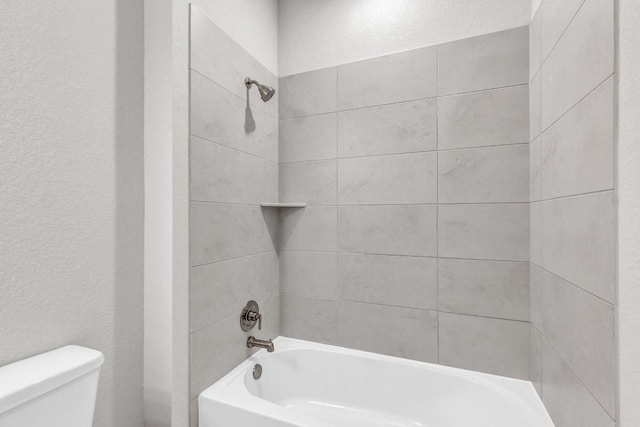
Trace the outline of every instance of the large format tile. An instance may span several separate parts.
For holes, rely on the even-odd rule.
[[[287,163],[280,164],[279,175],[279,198],[281,202],[303,202],[309,205],[331,205],[335,206],[337,203],[337,160],[323,160],[318,161]]]
[[[542,202],[534,202],[530,204],[529,214],[530,216],[530,232],[529,236],[530,258],[531,262],[538,265],[542,265]]]
[[[608,415],[576,376],[571,369],[549,345],[543,345],[542,364],[542,376],[543,402],[554,423],[558,427],[615,427],[615,423]]]
[[[276,163],[205,140],[195,137],[191,138],[190,154],[191,200],[234,203],[255,204],[265,199],[269,193],[274,193],[268,189],[273,186],[277,191],[277,175],[273,176],[271,170],[278,167]]]
[[[475,260],[448,259],[438,259],[438,306],[440,311],[525,321],[529,321],[529,264],[524,262],[481,261]]]
[[[543,62],[557,43],[573,19],[585,0],[543,0],[539,9],[541,32],[541,42],[540,46],[541,52],[541,58]]]
[[[439,46],[439,95],[443,95],[524,84],[528,82],[529,68],[529,30],[527,26],[447,43]]]
[[[340,299],[346,300],[416,308],[430,309],[437,310],[437,262],[435,258],[376,255],[346,254],[338,254],[338,286]]]
[[[545,129],[608,77],[614,72],[614,1],[586,0],[573,21],[549,56],[542,68],[542,128]]]
[[[334,345],[337,343],[337,331],[338,327],[337,314],[337,308],[338,302],[334,300],[319,299],[306,297],[297,295],[281,294],[281,330],[283,336]]]
[[[530,312],[530,320],[532,324],[538,331],[542,331],[543,327],[543,309],[542,290],[544,275],[545,274],[544,270],[535,264],[531,264],[530,267],[529,286]]]
[[[239,326],[237,313],[214,324],[201,329],[190,335],[190,397],[195,398],[205,389],[222,377],[253,354],[260,349],[247,349],[246,340],[255,331],[243,332]],[[279,335],[279,305],[276,298],[263,301],[259,301],[263,318],[263,329],[261,333],[269,337],[275,337]]]
[[[190,249],[191,265],[193,266],[276,250],[275,231],[278,219],[264,214],[258,206],[230,205],[192,202],[190,212]]]
[[[437,47],[427,47],[338,66],[338,108],[342,110],[434,97],[437,93],[437,80],[438,70]]]
[[[438,199],[440,203],[474,203],[497,202],[529,202],[529,147],[526,143],[512,146],[496,147],[441,151],[438,155]]]
[[[279,105],[279,119],[285,119],[323,113],[334,112],[337,110],[337,71],[336,67],[324,69],[286,76],[279,79],[280,96]]]
[[[377,353],[430,362],[436,362],[438,353],[438,339],[437,312],[398,307],[350,302],[338,302],[337,319],[340,326],[336,332],[338,345]]]
[[[547,272],[543,272],[542,289],[542,330],[549,341],[610,415],[615,414],[616,400],[616,355],[614,307],[609,304]]]
[[[541,199],[541,148],[541,144],[540,139],[531,142],[529,146],[529,187],[530,201],[535,202]]]
[[[444,149],[502,145],[529,142],[529,91],[528,84],[514,87],[443,97],[438,99],[438,136],[439,148]]]
[[[439,363],[446,365],[466,369],[529,380],[529,355],[530,327],[528,322],[524,322],[454,314],[439,312]]]
[[[615,216],[613,192],[606,192],[541,202],[542,233],[541,238],[542,264],[544,268],[557,274],[561,277],[610,302],[614,301],[615,259],[614,239],[615,231]]]
[[[353,206],[353,207],[339,207],[338,234],[338,244],[340,252],[380,254],[426,256],[436,256],[437,248],[437,236],[436,232],[437,206]]]
[[[279,236],[280,250],[336,251],[337,245],[337,207],[317,207],[309,206],[303,209],[286,209],[281,212]]]
[[[367,157],[343,159],[338,159],[338,200],[341,205],[350,204],[421,204],[437,202],[437,153],[416,153]]]
[[[281,292],[289,294],[293,294],[316,298],[333,299],[337,299],[338,295],[337,285],[338,267],[338,258],[335,252],[288,251],[287,251],[280,252],[280,264]]]
[[[189,284],[190,316],[190,330],[195,331],[237,313],[244,304],[251,299],[260,301],[278,296],[279,290],[278,272],[279,268],[277,254],[272,252],[251,256],[195,267],[191,267]]]
[[[614,185],[614,91],[613,77],[610,79],[571,110],[548,130],[541,138],[541,165],[542,171],[541,194],[543,199],[553,198],[590,192],[612,189]]]
[[[338,157],[353,157],[371,155],[388,154],[437,150],[437,101],[432,99],[399,103],[345,111],[338,113]]]
[[[268,113],[275,118],[278,114],[278,93],[267,103],[263,103],[255,87],[249,93],[244,83],[245,77],[250,77],[274,88],[278,89],[278,79],[265,67],[215,24],[202,12],[196,7],[192,5],[191,21],[190,54],[191,67],[243,99],[248,98],[252,106]]]
[[[337,154],[337,113],[330,113],[318,115],[285,120],[281,120],[279,126],[279,161],[283,162],[304,161],[336,158]]]
[[[531,326],[530,357],[530,379],[540,397],[542,397],[542,353],[543,341],[544,339],[539,331],[535,327]]]
[[[440,205],[438,215],[438,251],[440,257],[517,261],[529,261],[529,204],[517,204],[458,205]]]
[[[251,106],[247,107],[246,102],[241,98],[209,80],[200,74],[192,71],[191,75],[190,118],[190,134],[273,161],[278,161],[278,120]]]
[[[539,72],[530,83],[529,88],[529,97],[530,137],[530,141],[534,140],[542,133],[541,114],[541,75]]]

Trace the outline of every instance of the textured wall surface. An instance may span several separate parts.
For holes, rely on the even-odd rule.
[[[637,140],[640,130],[638,119],[640,112],[640,75],[637,71],[640,66],[640,29],[637,24],[640,17],[640,3],[635,1],[619,0],[619,88],[618,193],[618,209],[619,217],[618,232],[619,286],[618,305],[619,349],[620,413],[619,426],[626,427],[640,425],[640,407],[637,403],[637,398],[640,394],[640,336],[638,332],[640,328],[640,264],[640,220],[640,167],[640,145]]]
[[[63,2],[9,0],[3,2],[0,17],[0,150],[0,236],[0,365],[71,343],[102,350],[106,358],[100,381],[95,421],[98,427],[142,426],[142,331],[143,195],[142,86],[143,10],[141,1]]]
[[[243,77],[248,76],[277,88],[278,79],[194,6],[191,19],[190,168],[190,274],[189,281],[191,426],[197,425],[197,397],[202,391],[244,360],[254,351],[246,348],[246,340],[251,334],[263,339],[279,336],[279,270],[277,248],[277,210],[260,208],[260,202],[278,201],[278,95],[265,104],[260,98],[257,89],[247,91]],[[244,333],[237,322],[240,311],[249,299],[259,301],[263,315],[263,328]]]
[[[530,23],[531,7],[529,0],[460,0],[452,1],[430,0],[396,0],[391,2],[386,0],[279,0],[279,76],[285,76],[437,44],[526,25]]]
[[[281,318],[283,335],[522,378],[529,378],[529,176],[528,27],[521,28],[280,78],[280,201],[309,203],[305,209],[282,211],[280,227]]]
[[[616,290],[615,282],[614,125],[614,10],[612,1],[590,0],[563,2],[543,0],[531,26],[531,277],[532,373],[542,398],[557,426],[615,426],[617,397],[615,314]]]

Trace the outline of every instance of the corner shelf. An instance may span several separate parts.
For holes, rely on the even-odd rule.
[[[261,207],[270,208],[303,208],[307,206],[307,204],[305,203],[280,203],[264,202],[260,204]]]

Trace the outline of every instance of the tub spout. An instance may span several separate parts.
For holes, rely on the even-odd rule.
[[[256,338],[252,336],[250,336],[247,341],[247,347],[250,348],[258,347],[260,348],[264,348],[269,352],[274,352],[275,348],[273,343],[271,339],[267,340],[261,340]]]

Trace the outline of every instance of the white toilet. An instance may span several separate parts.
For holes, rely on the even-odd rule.
[[[93,418],[99,375],[104,358],[101,352],[78,346],[68,346],[13,363],[0,368],[0,427],[91,427]]]

